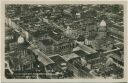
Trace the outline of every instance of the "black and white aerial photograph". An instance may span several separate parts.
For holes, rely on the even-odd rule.
[[[124,5],[120,4],[38,4],[5,4],[5,34],[5,61],[4,66],[5,64],[4,73],[6,79],[99,79],[97,78],[104,79],[124,79]]]

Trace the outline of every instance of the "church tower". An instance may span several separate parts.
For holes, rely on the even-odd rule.
[[[107,30],[106,26],[106,22],[103,20],[102,20],[99,25],[97,32],[97,38],[95,39],[101,39],[105,37],[106,37]]]
[[[102,20],[99,25],[98,29],[97,30],[97,35],[94,42],[93,48],[98,51],[98,50],[102,49],[102,48],[106,42],[106,37],[107,33],[106,22],[103,20]]]
[[[66,32],[65,32],[67,36],[71,36],[72,35],[72,31],[70,27],[71,26],[67,26]]]

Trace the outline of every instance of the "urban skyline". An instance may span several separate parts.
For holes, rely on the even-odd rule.
[[[92,79],[99,78],[108,79],[106,78],[118,79],[122,79],[124,74],[124,45],[123,41],[124,37],[123,35],[124,31],[123,17],[124,13],[123,5],[114,4],[112,5],[105,4],[95,5],[91,4],[87,5],[78,4],[80,5],[69,4],[71,5],[64,4],[58,5],[43,5],[33,4],[29,5],[21,4],[6,4],[5,7],[5,48],[5,77],[9,79],[67,79],[86,79],[90,78]]]

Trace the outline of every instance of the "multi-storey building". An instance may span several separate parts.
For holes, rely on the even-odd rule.
[[[55,54],[60,53],[58,54],[62,53],[60,54],[66,53],[70,53],[75,46],[75,42],[73,41],[74,40],[67,37],[62,34],[58,33],[54,31],[52,31],[48,34],[47,34],[40,40],[41,42],[40,41],[40,46],[45,53],[48,54]]]

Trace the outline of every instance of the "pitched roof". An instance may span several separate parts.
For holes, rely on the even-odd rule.
[[[79,51],[74,51],[74,53],[81,57],[85,57],[86,61],[87,60],[93,59],[98,57],[99,56],[95,53],[91,54],[88,54],[82,50],[77,50]]]
[[[44,64],[45,66],[51,64],[53,64],[55,62],[53,61],[46,55],[42,52],[37,49],[36,49],[34,50],[33,50],[36,55],[38,55],[38,60]]]
[[[62,56],[64,60],[68,61],[74,58],[78,58],[79,56],[77,54],[73,53],[65,55]]]

